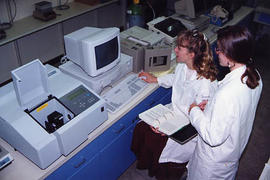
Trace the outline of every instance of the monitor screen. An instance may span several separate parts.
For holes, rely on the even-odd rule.
[[[118,42],[117,37],[116,37],[111,40],[103,44],[99,45],[95,47],[96,61],[96,68],[99,69],[111,63],[116,59],[117,59],[118,55]]]

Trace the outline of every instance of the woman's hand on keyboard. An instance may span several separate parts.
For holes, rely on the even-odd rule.
[[[151,83],[157,83],[157,78],[151,74],[147,72],[140,72],[138,76],[139,77],[146,82]]]

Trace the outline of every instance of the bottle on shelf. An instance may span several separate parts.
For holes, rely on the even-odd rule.
[[[129,28],[135,26],[144,27],[145,25],[145,21],[143,15],[143,7],[140,3],[140,0],[133,0],[133,2],[127,9],[127,28]]]

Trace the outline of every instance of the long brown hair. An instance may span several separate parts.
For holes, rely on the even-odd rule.
[[[213,57],[209,42],[207,41],[202,33],[195,30],[191,31],[192,30],[187,30],[180,32],[177,39],[177,46],[179,46],[184,47],[188,49],[191,54],[192,51],[195,55],[193,61],[193,67],[196,71],[198,74],[198,78],[201,77],[206,77],[204,78],[209,79],[212,81],[216,80],[217,74],[217,70],[215,65],[213,61]]]
[[[254,44],[252,35],[246,27],[238,26],[228,26],[224,28],[219,30],[217,40],[218,38],[218,44],[221,52],[228,58],[233,61],[238,63],[245,64],[247,68],[246,69],[246,70],[241,77],[242,82],[245,77],[247,77],[246,83],[249,88],[253,89],[258,86],[260,78],[260,77],[254,66],[253,54],[253,50]]]

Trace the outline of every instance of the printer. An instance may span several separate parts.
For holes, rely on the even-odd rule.
[[[175,19],[171,17],[167,17],[161,16],[147,23],[148,27],[148,29],[154,32],[156,32],[164,35],[167,42],[171,44],[173,44],[174,43],[179,32],[183,30],[187,29],[181,21],[177,19]]]
[[[172,49],[169,45],[165,43],[165,35],[138,27],[139,26],[133,26],[133,27],[124,31],[120,33],[121,52],[133,57],[133,72],[139,73],[142,70],[149,72],[152,71],[164,71],[169,69],[171,60]]]
[[[175,41],[177,36],[180,31],[187,29],[191,30],[196,29],[199,31],[203,31],[204,30],[209,26],[210,22],[210,18],[204,15],[201,15],[193,19],[188,19],[176,13],[169,17],[166,17],[162,16],[155,19],[147,23],[148,27],[149,30],[163,34],[166,38],[167,42],[172,43]]]
[[[107,109],[104,100],[85,86],[83,83],[63,73],[58,69],[49,65],[45,66],[37,59],[12,71],[13,83],[11,82],[0,88],[0,137],[42,169],[45,169],[62,155],[66,156],[88,138],[88,134],[108,119]]]

